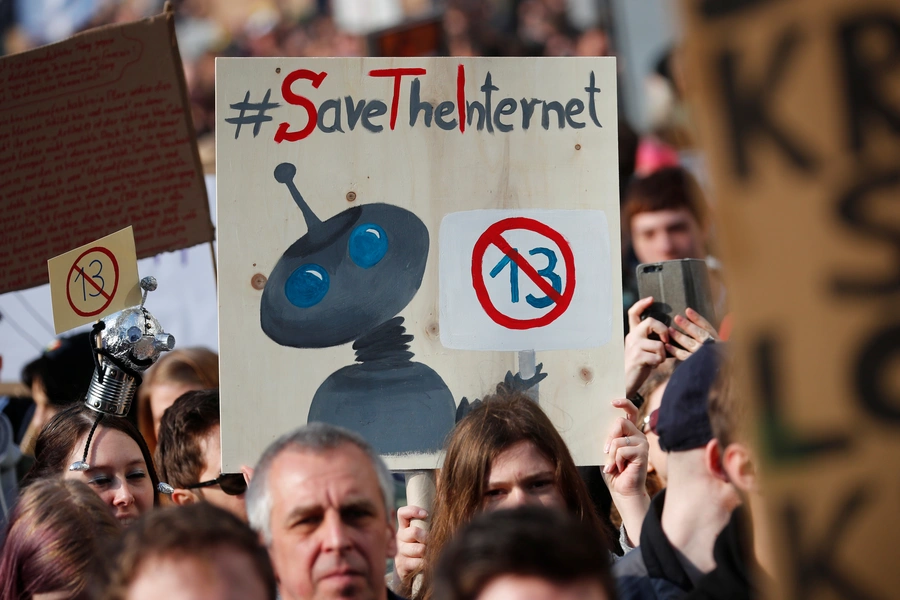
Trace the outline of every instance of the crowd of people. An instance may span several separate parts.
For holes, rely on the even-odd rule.
[[[186,598],[500,598],[568,598],[749,598],[757,596],[756,573],[769,573],[752,445],[741,427],[746,409],[732,388],[728,346],[718,319],[689,309],[668,324],[646,315],[654,299],[641,297],[625,311],[629,332],[624,341],[626,398],[608,399],[621,413],[607,432],[596,432],[608,458],[598,478],[575,463],[561,435],[538,405],[527,395],[502,383],[463,417],[447,440],[432,507],[395,506],[395,478],[371,446],[354,432],[313,422],[274,441],[257,462],[238,473],[222,473],[217,355],[195,347],[168,353],[146,374],[129,417],[103,417],[81,402],[94,371],[89,333],[63,337],[23,371],[34,397],[29,411],[8,402],[3,415],[20,437],[19,492],[9,511],[0,558],[1,598],[136,598],[176,589]],[[624,192],[623,223],[635,260],[646,262],[707,257],[705,201],[686,169],[675,165],[632,180]]]
[[[395,506],[395,479],[377,453],[358,434],[330,425],[312,422],[273,441],[256,464],[235,475],[220,473],[219,393],[214,389],[187,391],[162,413],[156,452],[152,456],[140,431],[126,418],[95,419],[95,412],[77,401],[56,413],[36,436],[33,461],[9,516],[0,557],[0,598],[148,598],[165,589],[182,598],[415,598],[419,599],[508,598],[754,598],[753,572],[768,572],[753,450],[741,428],[746,410],[732,388],[728,345],[710,335],[681,363],[669,358],[650,371],[639,387],[653,400],[619,399],[612,403],[623,410],[606,437],[603,477],[619,518],[616,525],[589,488],[558,431],[533,399],[502,384],[461,420],[447,442],[433,507]],[[72,469],[80,460],[88,464],[87,470]],[[171,488],[165,495],[158,473]],[[427,521],[428,531],[413,521]]]
[[[603,399],[622,412],[608,430],[595,433],[608,461],[599,467],[577,467],[562,437],[537,402],[502,383],[460,419],[446,443],[432,506],[396,506],[397,480],[370,445],[354,432],[314,422],[274,440],[256,463],[237,473],[222,473],[218,357],[210,349],[188,348],[167,353],[146,373],[129,416],[101,418],[82,402],[95,369],[90,333],[61,337],[21,373],[31,397],[3,399],[0,432],[9,430],[13,448],[0,458],[0,498],[4,525],[0,549],[0,600],[49,598],[132,599],[157,597],[234,599],[407,598],[419,600],[755,598],[771,570],[752,442],[744,430],[747,408],[733,387],[726,297],[707,200],[685,151],[690,145],[681,122],[665,117],[641,138],[623,120],[619,126],[625,338],[625,397]],[[369,53],[368,38],[342,29],[328,14],[327,1],[273,0],[229,5],[211,0],[174,1],[198,143],[214,136],[214,57],[219,56],[351,56]],[[559,0],[527,0],[491,3],[453,0],[441,5],[442,52],[452,55],[606,55],[613,47],[603,28],[573,24]],[[689,308],[667,323],[648,315],[655,298],[640,296],[634,266],[678,259],[704,260],[710,274],[710,315]],[[139,18],[163,9],[158,0],[94,1],[61,31],[68,34],[87,27]],[[47,41],[19,3],[0,3],[4,51],[19,51]],[[661,61],[656,74],[677,103],[680,83],[676,53]],[[432,2],[406,2],[428,13]]]

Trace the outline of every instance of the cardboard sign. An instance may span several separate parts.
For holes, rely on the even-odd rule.
[[[43,263],[50,257],[133,224],[137,255],[142,258],[212,240],[213,232],[174,33],[173,15],[167,14],[127,25],[104,27],[29,52],[0,58],[0,194],[4,209],[0,217],[0,293],[33,287],[47,282]]]
[[[475,350],[545,350],[601,347],[609,342],[612,330],[612,292],[609,288],[611,266],[607,219],[602,211],[544,211],[486,210],[449,214],[442,221],[440,232],[440,327],[442,344],[449,348]]]
[[[543,344],[537,330],[523,331],[518,343],[498,347],[561,348],[536,354],[548,376],[540,385],[540,404],[562,432],[579,464],[603,463],[602,435],[615,415],[610,403],[624,389],[619,248],[615,65],[614,59],[218,59],[217,64],[217,186],[219,230],[219,285],[223,469],[231,472],[255,461],[269,441],[309,420],[328,421],[363,433],[395,469],[435,469],[447,434],[455,425],[457,404],[491,393],[508,371],[518,372],[516,352],[476,352],[445,347],[439,305],[439,275],[444,261],[463,261],[471,274],[474,243],[491,225],[486,220],[445,253],[441,222],[449,213],[508,208],[492,217],[492,223],[516,215],[545,221],[560,245],[545,240],[536,245],[557,253],[562,269],[564,246],[572,250],[583,287],[571,294],[572,278],[561,281],[570,312],[580,314],[590,302],[608,328],[591,338]],[[573,224],[566,211],[574,215],[606,214],[585,222],[594,227],[606,272],[580,260],[588,231]],[[522,286],[521,300],[557,295],[552,281],[548,291]],[[468,347],[496,347],[494,333],[484,331],[485,343],[477,339]],[[485,248],[482,265],[500,261],[499,250]],[[496,278],[510,295],[508,265]],[[548,305],[533,316],[509,313],[512,319],[529,319],[555,310]],[[561,315],[549,327],[571,327]]]
[[[47,263],[49,273],[54,325],[57,334],[61,333],[140,303],[141,299],[133,230],[129,227],[51,259]]]
[[[900,131],[900,6],[890,0],[796,0],[792,2],[686,0],[687,64],[697,119],[711,168],[735,324],[734,341],[743,375],[743,395],[755,403],[764,477],[762,491],[770,510],[768,519],[778,589],[760,594],[767,598],[894,598],[900,585],[897,557],[900,546],[900,400],[897,375],[900,371]]]

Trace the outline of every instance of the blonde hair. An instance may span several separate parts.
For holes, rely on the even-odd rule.
[[[138,391],[137,414],[138,427],[147,443],[151,453],[155,452],[157,441],[150,402],[153,386],[169,384],[195,386],[199,389],[214,389],[219,387],[218,355],[210,350],[202,347],[190,347],[165,353],[153,367],[149,369]]]

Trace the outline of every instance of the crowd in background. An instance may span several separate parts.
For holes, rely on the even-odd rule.
[[[379,56],[375,38],[365,23],[339,23],[326,0],[270,0],[236,1],[208,0],[171,0],[176,16],[176,28],[196,130],[202,147],[215,131],[215,57],[265,57],[288,56],[325,57]],[[387,4],[395,7],[392,22],[401,23],[435,19],[442,34],[434,39],[433,52],[438,55],[459,56],[606,56],[612,54],[607,15],[601,14],[599,1],[593,17],[586,21],[567,9],[567,0],[499,0],[488,2],[473,0],[389,0],[385,2],[350,2],[358,11],[380,12],[370,7]],[[7,53],[19,52],[61,39],[86,28],[131,21],[162,12],[163,0],[82,0],[66,3],[50,0],[0,0],[0,30],[6,25],[0,48]],[[384,8],[380,14],[392,12]]]

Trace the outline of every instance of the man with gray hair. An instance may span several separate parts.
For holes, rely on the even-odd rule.
[[[371,447],[355,433],[323,423],[312,423],[281,437],[268,447],[254,470],[246,497],[247,511],[251,526],[261,535],[268,549],[279,584],[280,597],[284,600],[343,598],[374,600],[393,600],[398,598],[385,587],[386,560],[395,555],[393,482],[390,471]]]

